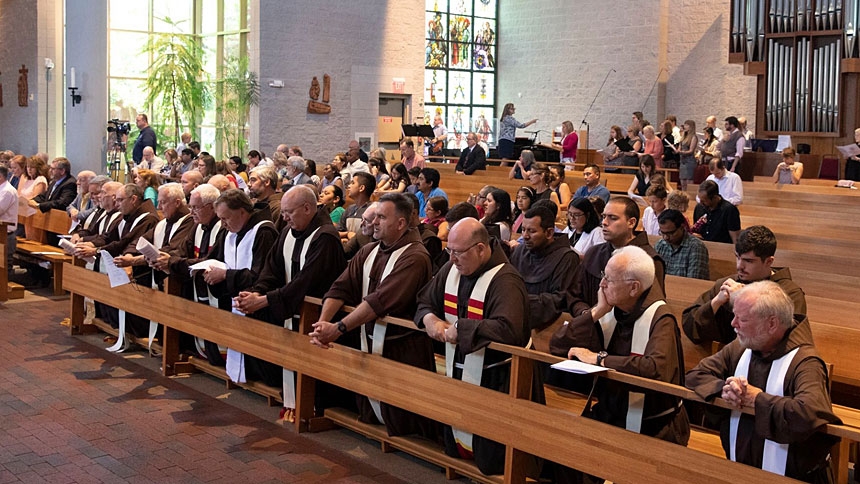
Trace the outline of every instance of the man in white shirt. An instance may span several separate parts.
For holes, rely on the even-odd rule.
[[[0,164],[0,222],[4,222],[10,225],[6,226],[6,267],[11,276],[12,268],[12,258],[16,248],[16,240],[15,233],[18,216],[18,199],[17,190],[8,182],[9,170],[8,166],[4,164]]]
[[[736,206],[741,204],[743,199],[743,187],[741,177],[733,172],[727,170],[722,160],[712,160],[709,164],[709,170],[711,174],[706,179],[711,180],[718,184],[720,196]],[[697,202],[700,200],[697,194]]]
[[[142,161],[134,168],[139,169],[148,169],[157,173],[160,173],[165,164],[164,160],[156,156],[154,150],[148,146],[143,149]]]

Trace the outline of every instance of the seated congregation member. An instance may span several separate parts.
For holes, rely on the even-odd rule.
[[[30,199],[29,205],[34,208],[38,208],[43,213],[55,209],[65,211],[68,206],[73,202],[77,194],[77,187],[75,177],[71,175],[71,165],[68,159],[64,157],[57,157],[50,163],[50,173],[51,179],[46,190],[31,200]]]
[[[737,207],[731,204],[720,195],[717,184],[711,180],[707,180],[699,186],[698,197],[699,201],[694,210],[694,223],[693,231],[704,240],[725,243],[735,243],[741,228],[740,215]]]
[[[451,227],[462,219],[471,218],[479,219],[478,211],[472,203],[466,202],[459,202],[449,209],[445,217],[445,220],[449,227]],[[437,259],[433,261],[434,272],[440,268],[450,260],[448,252],[443,250]]]
[[[346,262],[338,233],[325,211],[317,208],[316,197],[312,189],[305,186],[297,186],[285,193],[281,201],[281,213],[289,227],[282,231],[276,243],[269,252],[258,278],[253,285],[239,292],[236,301],[237,309],[244,314],[254,314],[263,309],[268,308],[270,323],[287,328],[292,331],[298,331],[299,316],[305,296],[322,297],[346,266]],[[296,393],[294,372],[286,370],[283,374],[285,420],[291,422],[295,420]],[[325,393],[318,390],[317,395],[322,397]],[[326,407],[317,406],[320,412]]]
[[[187,206],[181,185],[177,183],[170,183],[165,185],[161,185],[158,190],[158,202],[163,218],[159,221],[141,237],[153,244],[156,249],[171,252],[180,246],[192,231],[194,223]],[[148,286],[154,289],[163,289],[166,273],[148,268],[148,262],[142,254],[136,251],[126,253],[114,259],[118,267],[132,267],[132,273],[139,284]],[[150,346],[157,330],[157,322],[151,321],[149,331],[149,340]]]
[[[558,196],[556,194],[549,186],[550,180],[550,172],[543,163],[535,163],[532,169],[529,173],[529,180],[535,192],[535,200],[550,200],[558,206],[559,202]]]
[[[658,218],[661,213],[666,210],[666,203],[668,194],[666,188],[655,185],[648,188],[645,198],[648,204],[643,213],[642,220],[643,229],[647,235],[660,235],[660,230]]]
[[[143,198],[143,190],[135,184],[127,184],[117,190],[113,198],[121,214],[118,220],[107,233],[84,239],[76,245],[76,257],[94,257],[99,251],[104,250],[114,257],[114,263],[121,263],[123,254],[137,254],[136,246],[138,239],[153,228],[159,222],[153,203]],[[129,333],[139,338],[148,337],[149,322],[138,316],[129,314],[103,305],[97,305],[97,312],[114,328],[119,329],[120,339],[118,343],[126,350],[130,343],[125,333]],[[105,262],[100,260],[100,270],[104,269]]]
[[[401,162],[407,170],[416,167],[421,169],[425,168],[425,158],[414,150],[414,141],[411,139],[405,139],[400,145],[402,156]]]
[[[514,234],[522,234],[522,225],[525,212],[528,211],[536,200],[536,193],[532,187],[523,186],[518,189],[516,195],[515,204],[512,215],[513,221],[512,227],[511,229]]]
[[[405,193],[411,182],[410,181],[409,172],[403,163],[395,163],[391,168],[389,178],[382,185],[377,188],[377,193],[386,193],[390,192]]]
[[[115,227],[121,219],[122,215],[115,201],[115,196],[118,191],[124,189],[121,183],[112,181],[106,177],[108,181],[104,182],[95,196],[98,205],[98,209],[92,213],[84,223],[80,225],[76,231],[72,234],[70,241],[76,245],[80,242],[86,242],[90,241],[98,235],[105,234]],[[91,194],[94,186],[99,186],[96,184],[90,184]]]
[[[667,274],[677,276],[709,280],[709,252],[704,243],[687,232],[687,223],[684,214],[676,210],[668,209],[661,213],[658,218],[659,226],[659,232],[662,238],[655,245],[655,250],[664,260]]]
[[[446,199],[448,198],[447,194],[439,187],[441,177],[439,171],[433,168],[423,168],[418,177],[418,190],[414,193],[418,198],[420,206],[419,213],[419,217],[426,217],[425,208],[427,200],[436,196],[440,196]]]
[[[511,206],[509,194],[505,190],[493,187],[489,190],[484,201],[484,217],[480,220],[484,225],[491,226],[498,226],[501,242],[508,242],[511,238]]]
[[[350,239],[359,232],[362,215],[370,203],[370,198],[374,191],[376,186],[375,178],[370,174],[366,172],[357,172],[352,177],[349,183],[347,194],[353,203],[342,216],[340,222],[337,226],[342,241],[346,241]]]
[[[601,216],[588,198],[574,198],[570,203],[567,210],[567,226],[562,232],[567,235],[569,244],[578,255],[580,259],[583,259],[585,253],[593,246],[604,242],[601,220]]]
[[[625,197],[615,197],[605,206],[602,216],[602,230],[605,242],[594,246],[585,254],[574,291],[574,302],[570,310],[571,314],[577,316],[597,303],[599,290],[602,286],[603,272],[609,259],[615,250],[627,246],[638,246],[654,259],[656,279],[651,292],[655,292],[655,296],[664,297],[665,277],[665,265],[662,259],[651,246],[645,233],[635,231],[638,221],[639,207],[632,199]]]
[[[414,318],[416,325],[426,328],[427,334],[435,340],[446,343],[446,376],[507,393],[510,375],[508,355],[485,348],[492,342],[521,346],[527,342],[529,305],[523,280],[504,255],[500,242],[490,239],[486,228],[474,218],[465,218],[456,223],[450,231],[447,251],[451,259],[418,294],[418,308]],[[480,471],[486,475],[501,474],[504,470],[505,445],[446,425],[444,436],[446,453],[452,457],[474,458]]]
[[[256,209],[247,195],[238,189],[231,189],[221,194],[213,205],[216,213],[227,233],[224,238],[217,240],[207,257],[226,263],[226,268],[211,268],[204,271],[203,277],[214,297],[229,301],[254,284],[258,278],[270,249],[278,237],[268,209],[264,208]],[[280,367],[253,357],[228,349],[226,367],[228,376],[235,382],[261,381],[270,386],[281,386],[282,372]],[[232,313],[265,321],[269,319],[269,312],[265,308],[246,315],[233,306]]]
[[[477,145],[477,133],[469,132],[466,137],[467,143],[467,147],[463,149],[455,169],[457,174],[472,175],[475,171],[482,170],[486,170],[486,153],[481,147]]]
[[[521,152],[518,160],[514,162],[514,165],[508,173],[509,179],[523,179],[527,180],[531,169],[535,163],[535,157],[533,151],[524,148]]]
[[[442,197],[431,197],[428,201],[425,208],[426,217],[421,222],[434,230],[441,241],[447,241],[449,229],[449,225],[445,219],[448,209],[448,200]]]
[[[249,176],[248,186],[249,190],[249,195],[254,202],[254,209],[268,208],[270,220],[275,224],[275,229],[279,231],[284,227],[284,223],[280,213],[280,202],[283,192],[278,191],[279,186],[279,178],[275,169],[271,167],[259,167],[252,170]]]
[[[416,228],[427,251],[432,261],[436,259],[442,251],[442,242],[434,228],[427,224],[423,223],[421,217],[418,216],[418,202],[417,197],[413,194],[406,193],[402,194],[409,199],[413,204],[415,208],[409,222],[410,228]]]
[[[742,204],[744,194],[742,181],[740,177],[737,173],[727,170],[722,160],[713,159],[708,165],[710,173],[706,180],[712,181],[717,184],[719,190],[719,194],[727,201],[736,206]],[[699,201],[699,196],[696,200]]]
[[[181,185],[185,194],[186,202],[190,201],[190,196],[193,189],[204,183],[203,177],[198,170],[191,170],[184,173],[179,177]]]
[[[766,226],[752,226],[739,233],[735,247],[737,265],[737,275],[718,279],[712,288],[704,293],[689,307],[683,311],[683,326],[685,334],[696,344],[705,344],[715,341],[727,344],[734,340],[736,336],[732,321],[735,317],[733,310],[733,294],[747,284],[763,280],[769,280],[777,283],[792,300],[795,314],[807,314],[807,307],[803,291],[791,278],[790,268],[773,268],[777,244],[776,236]]]
[[[349,331],[361,327],[361,351],[375,354],[431,372],[435,372],[435,360],[431,341],[424,333],[392,325],[376,325],[376,320],[387,315],[410,318],[415,314],[417,292],[431,279],[431,261],[416,229],[408,227],[413,210],[413,204],[402,194],[391,193],[381,196],[373,224],[375,238],[379,241],[365,246],[350,260],[346,270],[340,275],[325,295],[319,321],[314,324],[310,343],[325,349]],[[428,419],[366,397],[359,397],[360,421],[368,423],[383,423],[390,436],[418,434],[434,440],[438,434],[437,425]],[[343,305],[356,306],[354,311],[340,318]]]
[[[803,164],[795,160],[795,151],[792,147],[787,147],[782,151],[783,160],[776,168],[772,176],[774,184],[799,184],[803,173]]]
[[[218,189],[220,193],[228,190],[232,188],[236,188],[230,181],[227,177],[221,174],[216,174],[209,178],[207,184],[211,185]]]
[[[567,169],[564,164],[553,164],[548,167],[550,175],[550,179],[549,186],[558,199],[558,206],[561,208],[567,207],[572,199],[572,197],[569,185],[565,182],[566,176],[566,171],[573,171],[572,165]]]
[[[76,197],[65,209],[73,221],[82,222],[96,209],[96,203],[91,197],[89,186],[91,180],[97,176],[94,172],[87,170],[80,171],[76,179],[77,189],[77,193]]]
[[[340,222],[341,218],[346,211],[343,207],[345,203],[343,191],[339,186],[332,184],[321,190],[318,200],[319,205],[325,209],[328,212],[331,222],[336,225]]]
[[[600,168],[596,165],[590,164],[585,166],[583,173],[585,184],[576,190],[573,196],[574,199],[579,198],[588,198],[594,196],[601,198],[604,202],[608,203],[610,198],[610,192],[600,181]]]
[[[569,307],[578,268],[580,261],[578,255],[573,251],[565,236],[556,237],[554,223],[555,215],[546,207],[533,207],[525,213],[522,236],[523,242],[514,249],[510,259],[511,263],[519,272],[524,280],[529,297],[529,330],[541,329],[551,324]]]
[[[347,260],[352,259],[363,246],[375,241],[373,231],[373,223],[376,215],[377,207],[377,202],[371,202],[361,215],[361,219],[360,224],[357,230],[350,239],[343,244],[343,250]]]
[[[730,413],[721,412],[721,441],[728,459],[809,483],[834,482],[829,452],[839,438],[817,431],[826,424],[841,424],[840,420],[833,412],[829,395],[829,383],[826,365],[814,346],[810,324],[805,315],[793,313],[794,303],[776,282],[760,281],[745,286],[733,295],[735,318],[732,324],[737,332],[737,339],[702,361],[686,375],[686,386],[708,401],[719,396],[738,409]],[[754,415],[740,413],[745,408],[755,409]]]
[[[196,302],[229,311],[233,303],[228,299],[220,300],[213,295],[204,281],[202,272],[198,271],[194,274],[190,274],[189,267],[207,258],[211,250],[219,239],[223,240],[227,230],[222,229],[222,224],[215,213],[214,204],[221,193],[213,186],[205,183],[193,189],[188,207],[195,225],[179,246],[171,245],[171,252],[160,251],[158,260],[150,263],[154,269],[171,274],[182,283],[182,296]],[[214,366],[225,366],[226,348],[220,348],[217,344],[197,338],[191,341],[191,337],[182,336],[180,340],[181,348],[190,350],[204,356]]]
[[[11,185],[8,181],[11,175],[9,168],[6,163],[0,162],[0,221],[8,225],[0,228],[0,239],[3,243],[5,251],[0,251],[0,257],[4,261],[7,277],[14,274],[13,263],[13,256],[16,250],[17,242],[15,233],[18,221],[18,197],[16,188]]]
[[[639,161],[639,169],[636,173],[627,192],[628,196],[641,205],[647,205],[644,198],[651,184],[651,180],[655,173],[655,159],[649,155],[643,155]]]
[[[577,314],[570,323],[560,328],[551,338],[550,347],[553,354],[649,379],[680,385],[684,383],[684,362],[679,329],[671,308],[666,303],[661,291],[656,287],[655,266],[653,258],[640,248],[628,246],[616,250],[606,265],[596,303],[589,309]],[[687,413],[680,399],[660,392],[638,391],[624,384],[595,379],[593,394],[598,403],[587,404],[584,416],[638,433],[686,446],[691,433]],[[567,469],[558,482],[573,482],[577,471]]]
[[[87,183],[87,191],[90,207],[86,216],[82,218],[80,216],[85,212],[77,211],[76,217],[80,222],[71,232],[72,236],[70,240],[73,244],[79,242],[81,232],[95,228],[103,217],[105,212],[100,203],[100,195],[102,191],[102,187],[111,180],[108,176],[99,175],[91,178]],[[74,212],[70,209],[68,210],[70,214]]]

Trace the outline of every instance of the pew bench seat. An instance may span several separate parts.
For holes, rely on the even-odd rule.
[[[67,262],[71,263],[74,257],[65,254],[61,248],[19,237],[17,241],[16,253],[24,260],[33,260],[41,262],[50,262],[53,273],[52,287],[54,296],[60,296],[66,293],[62,287],[63,264]]]

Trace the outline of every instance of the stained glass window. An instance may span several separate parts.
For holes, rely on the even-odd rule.
[[[465,147],[465,133],[472,131],[478,132],[489,145],[496,145],[495,101],[497,26],[497,0],[425,0],[425,13],[425,82],[424,86],[425,122],[431,124],[436,115],[442,116],[449,133],[448,149]]]

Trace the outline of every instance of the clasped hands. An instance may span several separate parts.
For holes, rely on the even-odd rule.
[[[756,397],[762,390],[750,384],[745,377],[736,377],[732,376],[727,379],[721,393],[721,398],[725,400],[732,405],[739,409],[746,407],[754,407]]]
[[[432,339],[442,342],[457,344],[458,332],[458,328],[452,324],[437,317],[431,313],[424,317],[423,321],[427,335]]]

